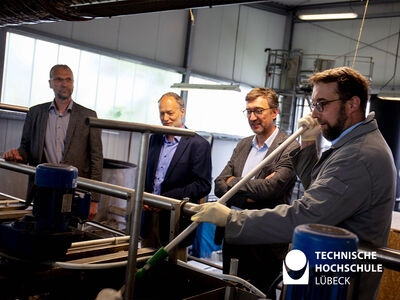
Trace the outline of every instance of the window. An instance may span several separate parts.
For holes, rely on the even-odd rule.
[[[173,83],[181,81],[182,75],[178,73],[133,62],[125,59],[117,58],[41,40],[13,33],[8,33],[5,60],[2,97],[5,103],[29,107],[41,103],[51,101],[54,96],[53,92],[49,87],[48,81],[50,68],[56,64],[67,64],[72,70],[74,74],[74,92],[72,96],[76,102],[89,108],[96,110],[99,118],[103,118],[143,123],[159,124],[158,107],[157,101],[162,94],[168,91]]]
[[[242,113],[246,106],[245,98],[247,93],[252,89],[250,87],[241,85],[241,92],[231,91],[205,90],[192,90],[188,91],[188,96],[186,112],[186,127],[196,130],[242,136],[248,136],[253,134],[249,126],[247,118]],[[218,82],[204,79],[192,75],[190,79],[190,83],[201,84],[230,84],[225,82]]]

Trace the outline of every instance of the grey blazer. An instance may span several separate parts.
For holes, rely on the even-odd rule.
[[[103,156],[102,151],[101,132],[99,129],[91,128],[85,123],[87,117],[97,117],[96,112],[80,105],[74,102],[72,107],[70,119],[67,131],[64,149],[63,163],[72,165],[78,168],[79,176],[101,181],[102,175]],[[20,146],[18,150],[26,163],[35,166],[45,161],[44,154],[44,146],[48,116],[48,111],[51,101],[31,107],[26,116]]]
[[[296,178],[289,155],[290,152],[300,146],[295,140],[294,142],[276,156],[271,163],[267,165],[256,175],[254,179],[248,181],[228,203],[228,205],[233,205],[245,209],[251,209],[272,208],[279,204],[289,203],[292,191]],[[215,180],[215,195],[221,197],[241,179],[241,175],[251,147],[252,140],[254,136],[250,136],[241,140],[235,148],[231,157],[227,164],[221,173]],[[288,136],[283,132],[280,129],[271,146],[267,151],[266,156],[276,149]],[[267,180],[264,179],[273,172],[277,172],[271,179]],[[227,184],[226,181],[231,175],[236,177]],[[247,197],[257,202],[251,203],[246,202]]]

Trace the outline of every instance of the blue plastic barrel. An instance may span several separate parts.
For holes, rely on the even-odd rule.
[[[345,229],[328,225],[314,224],[298,225],[293,233],[292,248],[288,253],[283,264],[284,294],[286,300],[336,300],[347,299],[351,290],[350,285],[353,279],[350,266],[356,264],[358,239],[356,235]]]

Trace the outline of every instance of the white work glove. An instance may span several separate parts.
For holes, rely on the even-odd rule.
[[[97,296],[95,300],[121,300],[123,299],[121,294],[120,292],[110,288],[106,288],[102,290],[101,290]]]
[[[304,127],[309,128],[301,134],[301,138],[302,142],[311,141],[315,141],[317,137],[320,133],[320,127],[317,121],[317,119],[312,117],[311,113],[306,116],[298,120],[298,128]]]
[[[217,202],[209,202],[200,205],[196,207],[192,207],[191,210],[198,212],[190,218],[194,222],[207,222],[212,223],[220,227],[225,227],[227,222],[228,216],[230,212],[229,208]]]

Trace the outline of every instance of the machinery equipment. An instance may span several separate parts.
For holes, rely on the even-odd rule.
[[[15,221],[0,224],[0,246],[6,253],[9,256],[32,260],[46,260],[55,259],[65,254],[67,250],[71,245],[72,241],[78,240],[81,233],[77,230],[70,227],[73,224],[77,225],[77,219],[85,219],[88,217],[91,197],[90,193],[80,193],[75,190],[77,185],[78,171],[75,167],[66,165],[46,164],[42,164],[37,167],[34,184],[32,191],[33,197],[33,211],[32,216],[28,214],[21,218]]]

